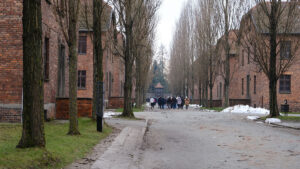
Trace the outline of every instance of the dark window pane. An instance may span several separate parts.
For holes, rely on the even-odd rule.
[[[78,53],[81,54],[86,54],[87,46],[87,36],[79,36],[78,47]]]

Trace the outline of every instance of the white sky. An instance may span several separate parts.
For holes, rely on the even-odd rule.
[[[162,0],[162,3],[160,8],[158,12],[159,22],[157,26],[156,35],[156,44],[155,44],[157,49],[159,48],[161,44],[163,44],[169,53],[170,46],[171,40],[172,42],[173,33],[175,30],[175,26],[177,21],[178,21],[181,11],[184,6],[185,2],[189,1],[187,0]]]

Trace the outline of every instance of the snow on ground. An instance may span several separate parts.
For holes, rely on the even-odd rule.
[[[242,113],[251,114],[256,114],[267,115],[269,114],[269,110],[262,108],[254,108],[247,105],[237,105],[233,107],[229,107],[223,110],[222,112],[227,113],[239,113],[244,114]]]
[[[260,118],[259,116],[247,116],[247,119],[250,120],[256,120]]]
[[[196,104],[190,104],[189,107],[192,108],[197,109],[203,107]]]
[[[277,118],[267,118],[265,121],[265,123],[270,123],[268,124],[273,123],[281,123],[281,120]]]
[[[151,107],[150,102],[146,102],[148,103],[144,104],[145,108],[150,108]]]
[[[104,112],[103,118],[112,118],[113,116],[117,116],[122,114],[119,112],[114,112],[108,111],[110,112]]]

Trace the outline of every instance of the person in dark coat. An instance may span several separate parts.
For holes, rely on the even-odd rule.
[[[172,97],[172,108],[175,109],[176,109],[177,101],[178,100],[174,97]]]
[[[181,103],[181,109],[183,109],[185,102],[184,103],[184,99],[185,98],[181,97],[182,102]]]
[[[158,99],[158,104],[160,109],[162,109],[162,106],[161,108],[162,104],[162,98],[160,96]]]
[[[168,109],[170,109],[172,104],[172,102],[171,97],[168,97],[167,100],[167,105]]]
[[[166,103],[166,99],[162,97],[162,108],[163,110]]]

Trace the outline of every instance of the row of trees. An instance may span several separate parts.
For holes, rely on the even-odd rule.
[[[115,31],[111,32],[111,45],[118,55],[124,59],[125,67],[124,106],[123,116],[133,117],[132,102],[132,87],[134,82],[133,77],[136,77],[138,105],[141,105],[144,97],[147,81],[147,77],[152,57],[154,53],[153,48],[154,30],[157,22],[156,13],[160,5],[160,0],[149,0],[145,1],[135,0],[113,0],[105,2],[101,0],[53,0],[53,11],[57,19],[69,51],[69,109],[70,121],[68,135],[80,135],[78,126],[77,113],[77,52],[79,16],[83,12],[85,16],[89,16],[88,12],[92,11],[92,20],[94,55],[93,63],[94,67],[93,117],[99,122],[97,128],[98,132],[102,130],[103,103],[103,62],[102,30],[103,18],[105,10],[105,6],[109,4],[113,7],[117,19]],[[45,141],[43,115],[44,106],[43,87],[42,26],[41,0],[23,0],[23,59],[24,63],[23,70],[24,74],[23,79],[23,91],[24,95],[23,108],[23,129],[21,139],[17,147],[23,148],[30,147],[45,147]],[[117,43],[113,38],[118,38],[115,34],[120,34],[123,43]],[[86,17],[87,28],[89,28],[89,17]],[[136,68],[134,73],[134,66]]]
[[[292,65],[299,42],[294,43],[292,47],[292,56],[282,61],[280,57],[281,42],[285,40],[288,36],[295,32],[295,24],[298,29],[299,17],[299,2],[294,0],[283,1],[279,0],[275,0],[267,1],[263,0],[247,1],[243,0],[239,1],[229,0],[200,0],[196,2],[189,2],[183,10],[174,34],[170,57],[171,56],[169,77],[170,85],[173,93],[183,95],[190,95],[194,96],[194,88],[197,81],[200,99],[200,104],[206,106],[212,106],[213,86],[217,76],[221,76],[224,81],[224,107],[229,107],[229,92],[230,82],[235,70],[230,70],[230,52],[234,42],[230,38],[230,32],[234,32],[239,40],[239,45],[252,54],[251,62],[257,65],[258,69],[261,69],[269,81],[269,93],[270,97],[269,101],[271,116],[279,116],[276,93],[276,85],[279,78]],[[247,11],[247,16],[252,15],[256,21],[256,30],[251,29],[251,25],[247,25],[248,28],[240,28],[241,19]],[[225,51],[225,58],[221,58],[220,51]],[[249,11],[251,5],[255,7]],[[248,32],[240,33],[245,30],[249,30]]]

